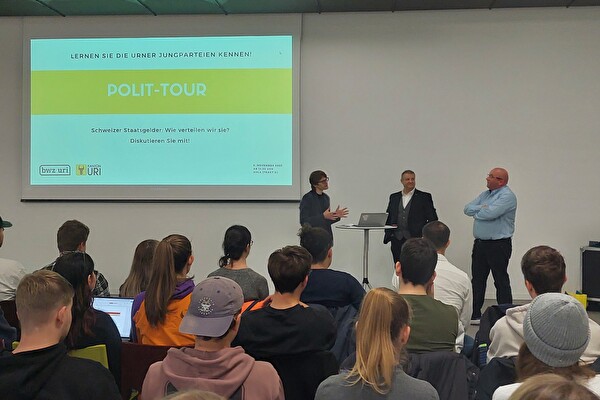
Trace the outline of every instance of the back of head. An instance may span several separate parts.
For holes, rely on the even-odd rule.
[[[531,283],[537,295],[552,292],[561,293],[563,285],[566,279],[566,266],[563,256],[554,248],[547,246],[536,246],[527,251],[524,255],[521,261],[521,267],[525,280]]]
[[[308,251],[302,247],[298,246],[287,246],[277,250],[270,255],[268,262],[268,272],[274,284],[276,291],[280,293],[292,293],[304,280],[309,274],[312,261],[312,257]]]
[[[125,297],[133,297],[146,289],[150,278],[155,250],[159,241],[152,239],[141,241],[136,247],[129,275],[120,289],[120,296]]]
[[[57,236],[57,243],[59,252],[72,251],[78,250],[78,246],[82,243],[88,242],[87,241],[90,231],[86,225],[76,220],[68,220],[58,229]]]
[[[320,170],[316,170],[311,173],[309,177],[309,183],[311,184],[311,188],[313,188],[323,179],[327,177],[326,173],[324,171]]]
[[[434,246],[428,239],[420,238],[411,238],[406,241],[402,247],[401,253],[399,258],[402,274],[402,279],[415,285],[424,285],[430,280],[434,273],[437,262],[437,252]]]
[[[252,240],[251,233],[245,226],[239,225],[233,225],[226,230],[224,240],[222,246],[224,254],[219,261],[219,266],[224,267],[234,260],[239,260],[242,256],[248,245],[250,245]]]
[[[94,263],[92,259],[88,254],[76,251],[61,255],[56,261],[53,267],[53,271],[59,274],[67,280],[73,288],[74,292],[72,312],[73,318],[71,328],[67,337],[67,342],[73,346],[81,335],[90,335],[92,331],[92,327],[94,323],[94,315],[91,307],[93,299],[91,289],[89,285],[90,279],[94,273]]]
[[[206,340],[213,338],[221,338],[228,334],[233,328],[235,316],[240,313],[244,300],[242,289],[235,281],[224,277],[208,277],[197,285],[192,294],[190,305],[179,327],[179,331],[201,337]]]
[[[23,333],[27,334],[28,330],[34,327],[47,323],[51,317],[52,313],[64,306],[70,305],[72,301],[74,292],[69,282],[57,273],[52,271],[40,270],[24,276],[19,283],[16,292],[16,306]]]
[[[156,326],[164,321],[167,311],[167,305],[177,285],[177,275],[181,275],[184,271],[192,254],[191,242],[185,236],[177,234],[173,234],[166,237],[159,242],[156,248],[153,261],[152,274],[146,290],[145,301],[145,307],[146,317],[152,326]]]
[[[562,374],[568,377],[574,377],[578,376],[589,377],[588,372],[579,366],[579,361],[589,342],[590,335],[589,320],[586,312],[581,303],[570,296],[558,293],[547,293],[538,296],[531,302],[523,323],[523,330],[525,342],[520,349],[517,364],[517,373],[521,380],[543,372],[553,372]]]
[[[385,393],[390,389],[395,368],[398,363],[401,350],[399,338],[402,328],[408,326],[410,318],[410,310],[408,304],[398,293],[386,288],[376,288],[367,293],[362,303],[356,328],[356,362],[347,379],[354,384],[360,382],[371,386],[377,393]]]
[[[422,230],[422,236],[427,239],[431,241],[437,250],[443,249],[448,243],[450,235],[450,229],[443,223],[439,221],[431,221],[424,226]]]
[[[308,251],[312,257],[312,263],[320,263],[324,261],[327,256],[329,250],[333,245],[333,240],[330,234],[322,228],[316,227],[312,227],[309,225],[304,225],[300,230],[298,234],[300,238],[300,245]]]
[[[523,382],[511,396],[508,400],[597,400],[598,398],[594,393],[576,381],[554,374],[548,373],[529,378]]]

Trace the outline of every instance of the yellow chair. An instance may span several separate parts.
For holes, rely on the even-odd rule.
[[[106,348],[106,344],[99,344],[80,349],[74,349],[69,351],[68,354],[73,357],[88,359],[95,361],[99,363],[103,366],[108,369],[108,360]]]
[[[109,370],[107,353],[105,344],[99,344],[80,349],[74,349],[68,352],[69,356],[81,358],[88,359],[95,361],[99,363],[107,369]],[[16,349],[20,341],[12,341],[12,350]]]

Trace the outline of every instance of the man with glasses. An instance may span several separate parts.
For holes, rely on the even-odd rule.
[[[309,179],[311,186],[311,191],[304,195],[300,203],[300,224],[303,225],[307,224],[313,227],[319,227],[324,229],[333,237],[331,225],[337,222],[348,215],[348,208],[342,208],[338,205],[335,211],[330,211],[330,200],[328,195],[323,192],[329,188],[328,184],[329,178],[323,171],[319,170],[311,172]]]
[[[12,260],[0,258],[0,301],[10,300],[14,299],[17,286],[22,278],[26,274],[23,266],[19,262]],[[3,220],[0,216],[0,247],[2,246],[4,238],[4,229],[12,226],[11,222]]]
[[[464,213],[474,218],[473,232],[475,239],[472,254],[472,270],[473,308],[472,323],[478,323],[481,316],[481,309],[483,305],[487,281],[490,271],[492,272],[496,289],[497,304],[508,304],[513,302],[508,269],[508,264],[511,256],[517,201],[516,197],[508,186],[508,172],[502,168],[494,168],[489,173],[486,179],[487,183],[487,190],[465,206]]]

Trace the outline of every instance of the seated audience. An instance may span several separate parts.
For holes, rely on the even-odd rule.
[[[554,373],[582,384],[598,395],[600,391],[600,378],[588,367],[580,363],[580,359],[590,340],[589,321],[586,311],[580,303],[570,296],[558,293],[546,293],[535,297],[531,303],[523,322],[524,342],[519,351],[516,364],[518,383],[502,386],[494,391],[493,400],[504,400],[509,398],[525,379],[545,373]]]
[[[24,267],[19,262],[8,259],[0,258],[0,301],[13,300],[15,296],[16,287],[25,273]],[[0,216],[0,246],[1,248],[4,240],[4,229],[12,226],[11,222],[3,220]]]
[[[87,241],[90,231],[86,225],[76,220],[68,220],[60,227],[57,233],[57,242],[59,253],[59,257],[64,254],[77,251],[86,253]],[[92,292],[92,296],[109,297],[110,295],[109,284],[105,277],[95,269],[96,278],[96,285]],[[48,270],[53,270],[53,267],[56,261],[55,261],[42,268]]]
[[[0,307],[0,350],[4,349],[4,348],[8,349],[12,349],[12,343],[16,338],[16,328],[10,326],[4,315],[3,311]]]
[[[247,353],[256,358],[263,359],[273,356],[316,352],[328,350],[333,346],[336,336],[336,328],[331,314],[323,307],[317,305],[310,307],[300,301],[301,294],[307,284],[309,277],[311,262],[311,257],[307,250],[298,246],[287,246],[271,254],[268,261],[268,271],[276,289],[270,304],[261,309],[245,313],[242,317],[237,337],[234,341],[234,345],[241,345]]]
[[[66,347],[63,342],[70,330],[72,315],[71,310],[74,292],[70,284],[57,273],[50,271],[37,271],[26,276],[21,280],[16,293],[16,305],[20,320],[22,332],[20,343],[12,353],[4,352],[0,358],[0,392],[4,400],[54,399],[71,400],[119,400],[120,396],[118,388],[109,371],[94,361],[68,356]]]
[[[142,241],[136,248],[129,275],[119,289],[119,297],[133,297],[146,290],[152,270],[153,255],[159,241],[152,239]]]
[[[407,344],[407,351],[416,353],[434,351],[454,351],[455,347],[458,329],[458,315],[455,308],[433,298],[433,283],[436,276],[435,269],[438,259],[436,251],[433,245],[428,239],[420,238],[411,238],[406,241],[402,247],[400,258],[395,267],[399,280],[399,293],[409,304],[413,313],[411,324],[411,334]]]
[[[193,291],[190,306],[180,325],[179,331],[194,335],[195,339],[194,348],[171,348],[164,360],[153,364],[149,369],[143,384],[142,393],[144,400],[161,399],[165,394],[192,389],[199,389],[212,392],[231,399],[237,393],[243,394],[239,399],[250,400],[283,400],[284,396],[281,382],[273,366],[266,362],[256,361],[240,347],[231,348],[231,343],[238,331],[243,300],[242,288],[235,281],[222,277],[210,277],[197,285]]]
[[[171,346],[192,346],[195,342],[194,336],[179,332],[179,325],[189,306],[194,285],[193,279],[187,276],[194,260],[190,241],[183,235],[174,234],[166,237],[158,244],[154,255],[152,273],[146,290],[135,297],[132,309],[132,335],[135,341],[144,344]]]
[[[549,373],[535,376],[527,379],[523,383],[511,396],[508,400],[597,400],[600,398],[591,391],[579,383],[559,375]]]
[[[245,302],[265,299],[269,294],[267,279],[247,266],[247,259],[250,253],[252,243],[251,233],[246,227],[239,225],[233,225],[226,230],[224,240],[222,246],[224,254],[219,261],[219,268],[208,275],[209,277],[220,276],[231,279],[238,283],[243,290]]]
[[[121,336],[112,318],[106,313],[93,308],[91,291],[95,287],[96,277],[94,273],[94,262],[88,254],[79,252],[65,254],[58,258],[54,265],[54,271],[64,277],[72,286],[75,294],[73,299],[71,327],[65,341],[68,349],[79,349],[104,343],[107,352],[109,368],[118,385],[121,377]]]
[[[301,296],[301,301],[311,304],[320,304],[331,309],[351,305],[358,310],[365,294],[363,287],[353,276],[345,272],[329,269],[332,262],[333,250],[333,241],[331,235],[322,228],[315,228],[305,224],[299,232],[300,245],[312,255],[311,274],[306,287]]]
[[[409,325],[410,313],[408,304],[401,296],[386,288],[378,288],[367,293],[362,304],[356,330],[357,341],[356,346],[356,360],[351,370],[328,378],[320,384],[314,400],[359,399],[409,399],[413,400],[438,399],[438,393],[429,383],[410,377],[404,372],[402,364],[406,361],[404,349],[410,335],[411,329]]]
[[[556,250],[548,246],[536,246],[527,251],[521,261],[521,267],[528,293],[533,299],[543,293],[560,293],[566,280],[566,266],[563,256]],[[488,352],[488,361],[495,357],[509,357],[516,356],[524,340],[523,331],[523,322],[531,303],[508,309],[505,316],[495,323],[490,332],[491,343]],[[582,356],[582,360],[587,364],[595,361],[600,355],[600,327],[596,322],[588,320],[591,334],[589,343]]]

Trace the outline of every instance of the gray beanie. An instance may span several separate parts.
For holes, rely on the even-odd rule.
[[[551,367],[566,367],[576,364],[587,347],[590,335],[588,315],[580,302],[568,295],[557,293],[546,293],[536,297],[532,302],[526,315],[523,326],[525,343],[533,355],[539,360]]]

